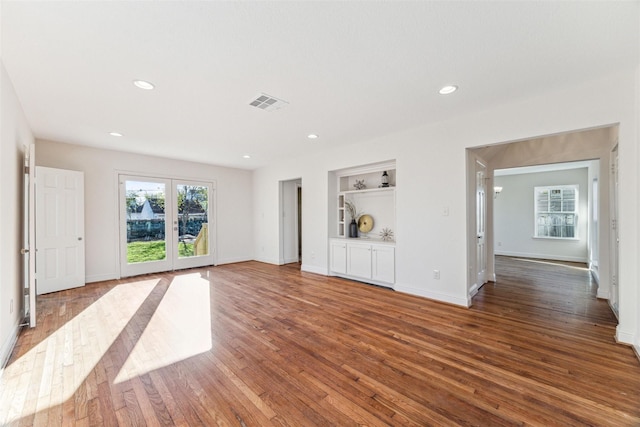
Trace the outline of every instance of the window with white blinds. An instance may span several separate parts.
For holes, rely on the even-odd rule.
[[[560,186],[535,187],[534,191],[535,195],[535,237],[566,239],[577,239],[578,203],[578,185],[563,185]]]

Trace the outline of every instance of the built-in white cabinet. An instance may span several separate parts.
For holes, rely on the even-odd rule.
[[[392,288],[395,281],[395,246],[391,243],[380,242],[374,243],[367,242],[355,239],[352,241],[348,239],[331,239],[330,244],[330,274],[340,276]]]
[[[347,274],[351,276],[360,277],[366,279],[371,279],[371,273],[372,261],[371,257],[372,249],[372,245],[353,243],[349,243],[347,246]]]
[[[330,270],[338,274],[347,274],[347,267],[347,255],[346,242],[342,241],[336,241],[332,240],[330,243]]]
[[[372,245],[372,279],[377,282],[391,283],[395,283],[395,248],[387,245]]]

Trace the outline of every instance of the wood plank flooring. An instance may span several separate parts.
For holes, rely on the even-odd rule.
[[[597,300],[588,272],[579,265],[565,265],[497,257],[498,279],[482,287],[469,310],[355,282],[303,273],[290,266],[281,267],[250,262],[107,282],[39,297],[37,328],[24,331],[1,380],[0,423],[12,426],[76,425],[81,426],[327,426],[424,426],[429,425],[640,426],[640,365],[631,348],[614,343],[616,320],[605,301]]]

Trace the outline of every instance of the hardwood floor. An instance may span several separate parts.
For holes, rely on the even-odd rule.
[[[560,265],[498,257],[498,280],[483,287],[469,310],[358,283],[301,272],[294,268],[251,262],[94,284],[38,298],[38,327],[23,332],[1,380],[0,422],[10,425],[118,425],[249,426],[382,425],[403,426],[446,425],[640,426],[640,365],[631,348],[614,343],[615,319],[605,301],[597,300],[587,271],[576,265]]]

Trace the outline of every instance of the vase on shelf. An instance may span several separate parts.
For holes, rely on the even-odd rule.
[[[358,226],[355,219],[352,219],[351,223],[349,225],[349,237],[352,238],[357,238],[358,236]]]

